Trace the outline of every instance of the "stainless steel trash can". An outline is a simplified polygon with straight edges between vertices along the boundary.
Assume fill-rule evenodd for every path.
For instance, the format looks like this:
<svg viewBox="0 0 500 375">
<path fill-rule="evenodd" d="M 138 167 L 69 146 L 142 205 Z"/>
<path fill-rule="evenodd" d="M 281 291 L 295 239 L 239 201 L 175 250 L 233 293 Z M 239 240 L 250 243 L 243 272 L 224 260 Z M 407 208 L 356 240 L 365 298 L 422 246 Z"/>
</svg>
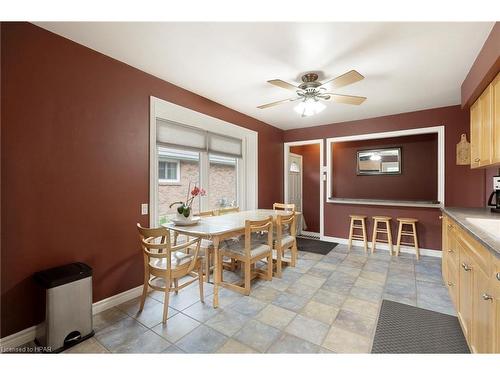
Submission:
<svg viewBox="0 0 500 375">
<path fill-rule="evenodd" d="M 46 306 L 45 321 L 38 327 L 36 335 L 36 344 L 43 347 L 46 352 L 60 352 L 94 335 L 92 324 L 92 268 L 86 264 L 78 262 L 42 271 L 35 274 L 35 280 L 45 291 Z"/>
</svg>

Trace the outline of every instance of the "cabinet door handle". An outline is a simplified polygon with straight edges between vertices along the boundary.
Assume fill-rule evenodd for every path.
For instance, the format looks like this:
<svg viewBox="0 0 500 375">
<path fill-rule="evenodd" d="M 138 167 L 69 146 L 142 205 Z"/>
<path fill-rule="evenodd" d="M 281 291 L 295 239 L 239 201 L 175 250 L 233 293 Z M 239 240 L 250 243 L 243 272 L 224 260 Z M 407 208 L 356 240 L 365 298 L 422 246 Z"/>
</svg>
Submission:
<svg viewBox="0 0 500 375">
<path fill-rule="evenodd" d="M 488 293 L 483 293 L 482 296 L 483 300 L 488 301 L 488 300 L 491 301 L 493 300 L 493 297 L 492 296 L 487 294 Z"/>
<path fill-rule="evenodd" d="M 452 249 L 448 249 L 448 253 L 453 253 L 454 251 Z"/>
<path fill-rule="evenodd" d="M 454 286 L 454 283 L 453 283 L 449 281 L 447 284 L 449 285 L 447 286 Z"/>
<path fill-rule="evenodd" d="M 464 262 L 463 264 L 462 262 L 462 267 L 465 271 L 469 271 L 473 269 L 472 268 Z"/>
<path fill-rule="evenodd" d="M 482 159 L 478 158 L 477 158 L 473 161 L 478 162 Z"/>
<path fill-rule="evenodd" d="M 439 216 L 439 219 L 442 220 L 443 218 L 443 216 Z"/>
<path fill-rule="evenodd" d="M 498 272 L 497 274 L 496 272 L 496 277 L 499 282 L 500 280 L 500 272 Z"/>
</svg>

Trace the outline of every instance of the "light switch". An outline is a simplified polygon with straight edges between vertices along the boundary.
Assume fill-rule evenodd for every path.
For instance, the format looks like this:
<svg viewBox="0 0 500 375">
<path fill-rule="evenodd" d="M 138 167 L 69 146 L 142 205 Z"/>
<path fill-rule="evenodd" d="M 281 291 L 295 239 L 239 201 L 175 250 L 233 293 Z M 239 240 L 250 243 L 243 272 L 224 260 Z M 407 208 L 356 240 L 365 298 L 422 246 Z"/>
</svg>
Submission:
<svg viewBox="0 0 500 375">
<path fill-rule="evenodd" d="M 148 213 L 148 205 L 147 203 L 143 203 L 142 205 L 141 203 L 141 214 L 143 215 L 147 215 Z"/>
</svg>

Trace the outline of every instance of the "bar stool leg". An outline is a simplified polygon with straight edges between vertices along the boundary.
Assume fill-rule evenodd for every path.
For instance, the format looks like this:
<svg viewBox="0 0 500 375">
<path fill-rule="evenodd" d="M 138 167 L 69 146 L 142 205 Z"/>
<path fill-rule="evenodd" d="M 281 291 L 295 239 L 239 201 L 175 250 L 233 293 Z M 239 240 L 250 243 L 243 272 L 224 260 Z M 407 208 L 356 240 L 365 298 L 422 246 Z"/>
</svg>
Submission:
<svg viewBox="0 0 500 375">
<path fill-rule="evenodd" d="M 349 236 L 348 243 L 348 250 L 350 251 L 352 246 L 352 242 L 353 230 L 354 219 L 352 218 L 351 217 L 350 224 Z"/>
<path fill-rule="evenodd" d="M 420 255 L 418 242 L 416 228 L 416 224 L 414 223 L 412 223 L 413 234 L 414 240 L 414 244 L 416 253 L 416 257 L 418 261 L 420 259 Z"/>
<path fill-rule="evenodd" d="M 362 219 L 362 232 L 363 236 L 364 246 L 365 253 L 369 252 L 368 251 L 367 236 L 366 230 L 366 226 L 365 219 Z"/>
<path fill-rule="evenodd" d="M 387 234 L 388 240 L 388 244 L 391 257 L 393 254 L 393 248 L 392 235 L 392 231 L 390 222 L 386 222 Z"/>
<path fill-rule="evenodd" d="M 401 235 L 402 230 L 402 226 L 403 226 L 401 222 L 399 222 L 398 229 L 398 233 L 396 249 L 396 256 L 399 256 L 400 252 L 400 248 L 402 233 Z"/>
<path fill-rule="evenodd" d="M 377 233 L 378 221 L 375 219 L 374 221 L 372 241 L 371 249 L 371 253 L 373 254 L 375 250 L 376 235 Z"/>
</svg>

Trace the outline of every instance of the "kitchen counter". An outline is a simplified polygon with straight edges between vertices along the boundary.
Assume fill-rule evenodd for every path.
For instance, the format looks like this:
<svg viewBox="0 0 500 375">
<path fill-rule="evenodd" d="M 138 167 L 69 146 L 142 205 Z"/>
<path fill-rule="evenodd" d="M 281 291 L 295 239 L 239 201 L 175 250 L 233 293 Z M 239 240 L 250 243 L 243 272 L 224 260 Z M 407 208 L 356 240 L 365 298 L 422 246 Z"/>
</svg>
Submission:
<svg viewBox="0 0 500 375">
<path fill-rule="evenodd" d="M 377 199 L 355 198 L 344 198 L 330 197 L 327 199 L 327 203 L 348 204 L 371 205 L 395 206 L 414 207 L 421 207 L 440 208 L 441 206 L 438 201 L 430 201 L 408 200 L 399 200 Z"/>
<path fill-rule="evenodd" d="M 500 258 L 500 214 L 491 212 L 490 208 L 470 208 L 448 207 L 443 207 L 442 211 L 461 226 L 465 230 L 468 232 L 478 241 L 498 258 Z"/>
</svg>

